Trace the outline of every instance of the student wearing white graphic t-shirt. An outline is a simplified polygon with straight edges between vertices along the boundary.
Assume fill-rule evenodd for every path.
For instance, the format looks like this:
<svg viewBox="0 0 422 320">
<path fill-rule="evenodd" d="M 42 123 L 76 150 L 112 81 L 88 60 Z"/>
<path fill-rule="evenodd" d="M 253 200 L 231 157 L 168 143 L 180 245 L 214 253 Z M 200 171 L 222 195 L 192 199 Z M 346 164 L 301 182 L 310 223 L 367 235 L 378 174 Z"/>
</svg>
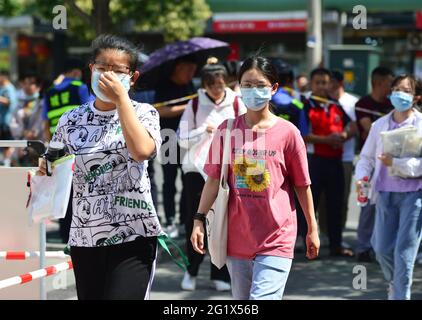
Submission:
<svg viewBox="0 0 422 320">
<path fill-rule="evenodd" d="M 110 35 L 101 35 L 92 42 L 93 58 L 89 65 L 91 72 L 91 86 L 96 96 L 95 100 L 82 105 L 64 114 L 60 119 L 52 141 L 63 142 L 76 159 L 73 181 L 73 215 L 69 238 L 70 253 L 73 261 L 78 299 L 148 299 L 154 272 L 157 246 L 157 236 L 162 231 L 152 199 L 149 178 L 147 172 L 148 160 L 154 157 L 161 145 L 159 118 L 158 112 L 150 105 L 133 101 L 129 98 L 128 91 L 140 75 L 136 69 L 137 51 L 133 44 L 124 39 Z M 45 174 L 44 163 L 40 163 L 39 174 Z"/>
</svg>

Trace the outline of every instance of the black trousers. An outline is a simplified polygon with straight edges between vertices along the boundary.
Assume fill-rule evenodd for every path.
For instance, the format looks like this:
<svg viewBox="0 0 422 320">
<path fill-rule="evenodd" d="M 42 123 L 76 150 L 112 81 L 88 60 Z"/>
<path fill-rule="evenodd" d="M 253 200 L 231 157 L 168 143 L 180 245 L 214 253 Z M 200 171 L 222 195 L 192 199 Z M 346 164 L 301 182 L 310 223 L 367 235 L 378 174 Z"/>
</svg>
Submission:
<svg viewBox="0 0 422 320">
<path fill-rule="evenodd" d="M 73 213 L 73 208 L 72 204 L 73 198 L 73 185 L 71 188 L 70 195 L 65 217 L 61 219 L 57 220 L 59 221 L 59 228 L 60 236 L 62 240 L 63 243 L 68 243 Z"/>
<path fill-rule="evenodd" d="M 189 275 L 197 276 L 200 266 L 205 256 L 197 252 L 193 248 L 190 238 L 193 228 L 193 216 L 197 211 L 205 181 L 200 173 L 191 172 L 185 174 L 185 185 L 186 193 L 190 195 L 186 199 L 186 209 L 187 211 L 185 223 L 186 237 L 186 244 L 187 256 L 190 264 L 188 268 Z M 230 282 L 230 278 L 227 267 L 225 266 L 221 269 L 219 269 L 211 263 L 211 280 L 221 280 L 226 282 Z"/>
<path fill-rule="evenodd" d="M 186 201 L 184 177 L 182 170 L 180 165 L 176 164 L 162 164 L 163 176 L 163 202 L 166 220 L 166 224 L 169 225 L 174 221 L 176 212 L 175 200 L 176 188 L 176 179 L 179 170 L 182 177 L 183 187 L 182 187 L 180 203 L 179 207 L 180 217 L 180 223 L 183 224 L 185 220 L 186 211 L 185 206 Z"/>
<path fill-rule="evenodd" d="M 309 164 L 311 181 L 312 181 L 311 188 L 315 208 L 318 208 L 318 204 L 322 191 L 325 195 L 327 218 L 327 230 L 329 241 L 329 246 L 332 250 L 341 247 L 342 239 L 342 208 L 344 193 L 344 172 L 341 158 L 335 159 L 327 158 L 313 155 Z"/>
<path fill-rule="evenodd" d="M 158 200 L 157 195 L 158 197 L 157 186 L 155 180 L 155 175 L 154 160 L 149 160 L 148 162 L 148 166 L 147 170 L 150 182 L 151 188 L 151 192 L 153 203 L 155 208 L 158 208 Z"/>
<path fill-rule="evenodd" d="M 147 297 L 152 280 L 153 264 L 156 256 L 157 244 L 157 237 L 138 237 L 136 240 L 126 243 L 116 245 L 100 247 L 71 247 L 70 251 L 76 282 L 77 295 L 79 300 L 141 300 Z"/>
</svg>

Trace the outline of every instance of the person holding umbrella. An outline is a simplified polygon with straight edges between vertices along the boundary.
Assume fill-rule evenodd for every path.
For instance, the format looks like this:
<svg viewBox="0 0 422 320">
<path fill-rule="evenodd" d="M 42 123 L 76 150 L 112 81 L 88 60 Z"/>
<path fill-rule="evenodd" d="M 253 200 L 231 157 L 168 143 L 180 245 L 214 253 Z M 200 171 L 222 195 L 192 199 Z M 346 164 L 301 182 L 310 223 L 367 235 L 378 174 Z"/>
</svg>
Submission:
<svg viewBox="0 0 422 320">
<path fill-rule="evenodd" d="M 183 173 L 181 170 L 181 151 L 177 143 L 176 132 L 178 128 L 181 116 L 187 106 L 187 101 L 165 105 L 157 109 L 160 115 L 160 125 L 162 129 L 169 129 L 163 137 L 163 144 L 168 144 L 166 150 L 163 149 L 162 160 L 164 159 L 164 163 L 162 163 L 163 179 L 163 201 L 166 220 L 166 229 L 170 236 L 174 237 L 178 234 L 174 222 L 176 211 L 175 204 L 176 184 L 176 180 L 179 170 L 183 180 Z M 177 59 L 170 77 L 157 84 L 155 95 L 155 102 L 162 102 L 185 97 L 195 93 L 195 88 L 192 81 L 197 68 L 197 64 L 193 56 L 188 56 Z M 182 192 L 180 206 L 180 223 L 183 225 L 185 208 L 184 207 L 185 199 L 184 186 Z"/>
<path fill-rule="evenodd" d="M 183 156 L 177 142 L 176 132 L 182 115 L 188 102 L 196 91 L 192 80 L 198 68 L 204 65 L 209 56 L 214 56 L 218 58 L 225 58 L 231 51 L 228 43 L 204 37 L 195 37 L 185 41 L 178 41 L 170 44 L 152 53 L 141 69 L 141 86 L 155 88 L 155 103 L 164 103 L 157 108 L 160 115 L 160 123 L 162 130 L 163 144 L 167 147 L 162 149 L 161 160 L 164 180 L 162 189 L 167 233 L 174 238 L 178 234 L 174 222 L 176 210 L 175 208 L 176 180 L 179 170 L 183 177 L 181 166 Z M 182 225 L 185 218 L 185 193 L 182 189 L 180 205 L 180 221 Z M 170 100 L 178 100 L 175 102 L 169 103 Z"/>
</svg>

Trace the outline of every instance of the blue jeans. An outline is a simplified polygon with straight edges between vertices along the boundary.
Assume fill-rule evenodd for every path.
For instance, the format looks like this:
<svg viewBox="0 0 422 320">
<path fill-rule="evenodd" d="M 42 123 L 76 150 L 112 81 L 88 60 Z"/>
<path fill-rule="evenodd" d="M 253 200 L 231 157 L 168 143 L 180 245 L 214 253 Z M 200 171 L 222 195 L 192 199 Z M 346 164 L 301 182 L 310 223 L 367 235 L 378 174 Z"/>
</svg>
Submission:
<svg viewBox="0 0 422 320">
<path fill-rule="evenodd" d="M 231 279 L 232 295 L 235 300 L 281 300 L 283 296 L 284 291 L 292 263 L 292 259 L 273 256 L 257 255 L 254 260 L 239 259 L 231 257 L 227 257 L 227 265 Z"/>
<path fill-rule="evenodd" d="M 421 240 L 422 232 L 422 191 L 404 193 L 396 192 L 381 192 L 377 201 L 374 232 L 372 238 L 372 245 L 385 278 L 392 286 L 393 290 L 393 294 L 392 298 L 396 300 L 410 299 L 414 264 Z"/>
</svg>

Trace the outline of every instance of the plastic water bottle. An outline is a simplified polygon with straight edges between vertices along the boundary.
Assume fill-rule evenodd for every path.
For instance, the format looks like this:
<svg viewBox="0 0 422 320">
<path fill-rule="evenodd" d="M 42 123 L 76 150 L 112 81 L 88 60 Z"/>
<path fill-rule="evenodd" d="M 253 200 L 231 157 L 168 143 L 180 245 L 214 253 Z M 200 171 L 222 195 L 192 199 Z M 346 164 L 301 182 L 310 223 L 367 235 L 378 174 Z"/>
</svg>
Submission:
<svg viewBox="0 0 422 320">
<path fill-rule="evenodd" d="M 369 196 L 370 185 L 369 181 L 369 177 L 365 176 L 362 180 L 360 190 L 357 197 L 357 205 L 361 207 L 366 206 L 369 200 L 368 196 Z"/>
</svg>

